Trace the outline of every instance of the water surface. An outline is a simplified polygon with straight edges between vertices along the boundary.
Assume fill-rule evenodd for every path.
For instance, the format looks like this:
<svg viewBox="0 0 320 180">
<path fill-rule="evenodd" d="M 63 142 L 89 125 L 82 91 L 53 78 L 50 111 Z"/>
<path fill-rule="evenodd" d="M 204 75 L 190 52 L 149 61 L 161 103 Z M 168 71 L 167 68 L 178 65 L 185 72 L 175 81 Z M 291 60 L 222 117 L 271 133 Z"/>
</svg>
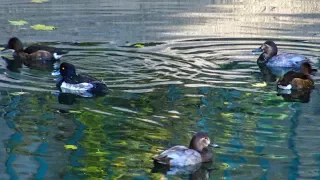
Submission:
<svg viewBox="0 0 320 180">
<path fill-rule="evenodd" d="M 0 99 L 1 107 L 0 179 L 187 179 L 207 176 L 211 179 L 320 179 L 319 128 L 319 75 L 314 76 L 316 87 L 301 101 L 289 102 L 290 97 L 278 95 L 274 82 L 268 82 L 266 86 L 258 87 L 252 86 L 264 81 L 256 62 L 258 55 L 251 54 L 251 50 L 259 46 L 267 39 L 275 40 L 281 52 L 291 52 L 305 55 L 314 63 L 314 67 L 318 68 L 320 42 L 319 27 L 320 14 L 318 1 L 281 0 L 276 2 L 251 0 L 147 1 L 142 0 L 128 1 L 51 1 L 39 4 L 23 0 L 13 2 L 4 0 L 0 4 L 5 10 L 0 12 L 2 33 L 0 39 L 4 46 L 10 36 L 17 36 L 27 44 L 37 42 L 69 50 L 68 54 L 62 58 L 62 62 L 71 62 L 76 66 L 78 71 L 88 73 L 106 82 L 111 90 L 109 94 L 103 97 L 91 98 L 75 98 L 71 96 L 59 96 L 55 84 L 58 77 L 51 76 L 51 72 L 23 67 L 20 73 L 13 73 L 7 70 L 5 61 L 0 61 Z M 153 166 L 151 158 L 165 149 L 178 144 L 188 144 L 193 132 L 204 131 L 222 148 L 215 150 L 215 161 L 194 175 L 164 175 L 160 173 L 150 173 Z M 35 24 L 44 24 L 58 27 L 53 31 L 35 31 L 29 27 Z M 21 26 L 11 26 L 7 20 L 26 20 L 29 24 Z M 64 145 L 73 145 L 78 148 L 73 150 Z M 144 44 L 142 48 L 135 47 L 135 43 Z"/>
</svg>

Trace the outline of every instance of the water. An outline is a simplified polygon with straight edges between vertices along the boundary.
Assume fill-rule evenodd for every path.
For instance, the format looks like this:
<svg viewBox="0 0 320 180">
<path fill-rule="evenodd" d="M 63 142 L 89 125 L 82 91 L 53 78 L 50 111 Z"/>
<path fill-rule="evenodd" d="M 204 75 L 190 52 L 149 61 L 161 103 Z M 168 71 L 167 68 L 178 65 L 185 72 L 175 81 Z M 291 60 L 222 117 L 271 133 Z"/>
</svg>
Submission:
<svg viewBox="0 0 320 180">
<path fill-rule="evenodd" d="M 314 76 L 316 85 L 306 102 L 288 102 L 276 92 L 274 83 L 270 83 L 265 87 L 254 87 L 253 85 L 264 82 L 256 62 L 258 55 L 252 55 L 251 50 L 258 47 L 267 39 L 275 40 L 281 52 L 292 52 L 305 55 L 315 63 L 315 68 L 319 67 L 319 55 L 320 41 L 319 26 L 320 14 L 318 1 L 280 0 L 276 2 L 251 0 L 246 0 L 152 1 L 137 0 L 133 1 L 51 1 L 40 4 L 20 0 L 15 2 L 2 1 L 0 41 L 4 43 L 12 36 L 17 36 L 27 44 L 37 42 L 66 49 L 70 51 L 62 60 L 73 63 L 79 72 L 86 72 L 106 82 L 111 90 L 107 96 L 95 98 L 80 98 L 58 96 L 55 84 L 57 77 L 51 76 L 51 71 L 22 68 L 20 73 L 13 73 L 7 70 L 5 61 L 0 61 L 0 101 L 1 107 L 0 179 L 182 179 L 197 178 L 202 179 L 209 175 L 209 179 L 320 179 L 319 128 L 319 75 Z M 191 175 L 163 175 L 159 173 L 150 173 L 153 166 L 151 158 L 163 150 L 177 144 L 187 145 L 193 133 L 199 131 L 205 131 L 221 148 L 215 150 L 215 161 Z M 36 31 L 28 27 L 35 24 L 44 24 L 58 27 L 53 31 Z M 26 20 L 29 24 L 21 26 L 11 26 L 7 20 Z M 145 43 L 143 48 L 133 47 L 137 43 Z M 74 150 L 64 145 L 73 145 L 78 148 Z"/>
</svg>

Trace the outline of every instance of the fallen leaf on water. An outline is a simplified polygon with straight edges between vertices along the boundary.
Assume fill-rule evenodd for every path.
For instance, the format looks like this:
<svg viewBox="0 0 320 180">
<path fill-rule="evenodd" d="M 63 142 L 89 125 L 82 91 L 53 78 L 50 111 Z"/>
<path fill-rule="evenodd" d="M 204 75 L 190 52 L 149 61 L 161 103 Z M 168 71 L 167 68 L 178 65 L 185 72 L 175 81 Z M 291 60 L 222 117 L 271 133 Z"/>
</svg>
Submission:
<svg viewBox="0 0 320 180">
<path fill-rule="evenodd" d="M 20 95 L 29 94 L 28 92 L 14 92 L 9 94 L 16 96 Z"/>
<path fill-rule="evenodd" d="M 81 114 L 81 111 L 71 110 L 68 112 L 75 114 Z"/>
<path fill-rule="evenodd" d="M 221 113 L 221 117 L 222 116 L 226 118 L 233 117 L 234 113 Z"/>
<path fill-rule="evenodd" d="M 0 50 L 6 49 L 4 47 L 0 47 Z"/>
<path fill-rule="evenodd" d="M 42 24 L 36 24 L 38 25 L 29 26 L 33 29 L 36 30 L 49 31 L 57 29 L 53 26 L 47 26 Z"/>
<path fill-rule="evenodd" d="M 73 145 L 64 145 L 65 149 L 69 149 L 76 150 L 77 148 L 77 146 Z"/>
<path fill-rule="evenodd" d="M 48 2 L 50 0 L 31 0 L 31 2 L 35 3 L 39 3 Z"/>
<path fill-rule="evenodd" d="M 23 20 L 16 21 L 12 21 L 8 20 L 8 22 L 12 25 L 17 26 L 21 26 L 27 24 L 28 24 L 28 22 Z"/>
<path fill-rule="evenodd" d="M 141 48 L 145 47 L 144 44 L 138 43 L 133 46 L 137 48 Z"/>
<path fill-rule="evenodd" d="M 266 87 L 267 86 L 266 82 L 262 82 L 264 83 L 260 83 L 252 84 L 253 87 Z"/>
</svg>

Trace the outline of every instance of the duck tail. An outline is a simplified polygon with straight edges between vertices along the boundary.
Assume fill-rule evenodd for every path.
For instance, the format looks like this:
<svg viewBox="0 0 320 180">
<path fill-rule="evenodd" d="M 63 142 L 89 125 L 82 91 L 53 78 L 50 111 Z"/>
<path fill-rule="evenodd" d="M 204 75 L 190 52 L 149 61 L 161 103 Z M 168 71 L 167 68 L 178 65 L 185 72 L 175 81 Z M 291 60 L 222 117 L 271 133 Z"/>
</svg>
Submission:
<svg viewBox="0 0 320 180">
<path fill-rule="evenodd" d="M 63 55 L 60 55 L 56 53 L 53 53 L 53 55 L 54 59 L 58 60 L 62 58 Z"/>
<path fill-rule="evenodd" d="M 317 75 L 315 74 L 319 71 L 317 69 L 312 69 L 311 74 L 312 75 Z"/>
<path fill-rule="evenodd" d="M 97 96 L 102 96 L 108 93 L 108 89 L 109 90 L 107 86 L 106 85 L 106 84 L 99 82 L 98 83 L 94 83 L 94 87 L 88 91 L 96 95 Z"/>
<path fill-rule="evenodd" d="M 166 156 L 161 156 L 163 157 L 156 157 L 152 158 L 154 162 L 155 165 L 170 165 L 170 160 L 173 159 Z"/>
</svg>

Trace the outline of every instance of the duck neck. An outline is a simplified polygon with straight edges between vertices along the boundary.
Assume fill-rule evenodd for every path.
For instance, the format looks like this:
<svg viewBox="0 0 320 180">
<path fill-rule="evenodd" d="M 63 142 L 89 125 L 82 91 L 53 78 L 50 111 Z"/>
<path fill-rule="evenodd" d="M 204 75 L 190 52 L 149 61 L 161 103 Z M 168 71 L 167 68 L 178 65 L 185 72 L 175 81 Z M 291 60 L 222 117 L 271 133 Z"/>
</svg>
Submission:
<svg viewBox="0 0 320 180">
<path fill-rule="evenodd" d="M 269 58 L 266 58 L 265 54 L 264 53 L 260 55 L 257 61 L 258 64 L 263 64 L 267 63 Z"/>
<path fill-rule="evenodd" d="M 202 162 L 207 162 L 212 161 L 213 155 L 212 151 L 207 148 L 204 148 L 200 153 L 202 160 Z"/>
<path fill-rule="evenodd" d="M 197 151 L 200 152 L 203 150 L 203 146 L 202 148 L 201 145 L 198 145 L 200 144 L 194 141 L 191 141 L 189 147 L 189 148 Z"/>
<path fill-rule="evenodd" d="M 22 61 L 27 61 L 31 60 L 31 56 L 27 53 L 26 53 L 23 51 L 18 51 L 20 52 L 15 52 L 15 56 L 19 57 Z"/>
</svg>

